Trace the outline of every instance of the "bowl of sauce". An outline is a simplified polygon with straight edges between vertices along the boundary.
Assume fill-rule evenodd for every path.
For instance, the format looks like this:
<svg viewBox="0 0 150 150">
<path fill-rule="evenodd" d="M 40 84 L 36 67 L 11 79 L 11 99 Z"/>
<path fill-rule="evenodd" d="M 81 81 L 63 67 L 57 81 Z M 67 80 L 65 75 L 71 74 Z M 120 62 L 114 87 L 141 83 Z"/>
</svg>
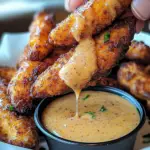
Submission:
<svg viewBox="0 0 150 150">
<path fill-rule="evenodd" d="M 42 101 L 37 108 L 35 112 L 34 118 L 37 126 L 45 136 L 47 140 L 51 150 L 78 150 L 128 150 L 132 150 L 133 148 L 137 133 L 143 125 L 145 121 L 145 113 L 144 109 L 136 99 L 127 93 L 119 89 L 114 88 L 110 87 L 89 87 L 81 92 L 80 96 L 78 100 L 78 109 L 76 109 L 76 99 L 75 94 L 71 93 L 51 98 L 47 98 Z"/>
</svg>

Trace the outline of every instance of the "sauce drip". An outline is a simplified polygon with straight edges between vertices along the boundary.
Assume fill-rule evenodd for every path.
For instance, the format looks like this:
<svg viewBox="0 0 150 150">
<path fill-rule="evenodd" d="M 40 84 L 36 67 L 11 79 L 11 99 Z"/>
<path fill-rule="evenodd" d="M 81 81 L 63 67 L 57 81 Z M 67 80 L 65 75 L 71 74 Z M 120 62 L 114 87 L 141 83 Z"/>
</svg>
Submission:
<svg viewBox="0 0 150 150">
<path fill-rule="evenodd" d="M 75 92 L 76 98 L 76 117 L 80 116 L 79 115 L 78 106 L 78 99 L 81 91 L 85 86 L 91 79 L 92 75 L 96 72 L 97 68 L 97 59 L 95 49 L 95 43 L 93 39 L 91 38 L 88 38 L 81 40 L 75 50 L 75 52 L 73 56 L 70 59 L 67 64 L 63 66 L 59 73 L 60 78 Z"/>
</svg>

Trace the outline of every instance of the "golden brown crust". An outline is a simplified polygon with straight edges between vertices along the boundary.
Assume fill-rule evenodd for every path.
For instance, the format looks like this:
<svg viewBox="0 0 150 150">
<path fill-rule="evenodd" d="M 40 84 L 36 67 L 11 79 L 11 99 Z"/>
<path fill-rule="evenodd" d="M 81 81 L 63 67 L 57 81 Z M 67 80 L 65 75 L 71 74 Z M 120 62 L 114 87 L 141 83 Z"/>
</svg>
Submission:
<svg viewBox="0 0 150 150">
<path fill-rule="evenodd" d="M 15 107 L 18 112 L 23 113 L 31 109 L 32 107 L 32 98 L 30 96 L 30 88 L 32 84 L 36 79 L 38 75 L 44 71 L 47 67 L 47 65 L 45 63 L 36 61 L 24 61 L 21 65 L 21 66 L 16 73 L 10 82 L 8 86 L 8 94 L 9 94 L 12 105 Z"/>
<path fill-rule="evenodd" d="M 59 55 L 62 55 L 68 52 L 70 49 L 66 48 L 55 48 L 51 54 L 46 58 L 43 60 L 48 66 L 50 66 L 54 64 L 56 60 L 61 56 Z"/>
<path fill-rule="evenodd" d="M 133 41 L 130 47 L 129 48 L 129 49 L 126 54 L 126 58 L 129 58 L 127 59 L 135 61 L 145 64 L 150 64 L 150 47 L 147 46 L 142 42 Z"/>
<path fill-rule="evenodd" d="M 130 62 L 123 64 L 120 68 L 120 69 L 118 73 L 118 81 L 120 85 L 128 90 L 135 96 L 143 100 L 150 100 L 150 74 L 148 73 L 147 72 L 145 67 L 141 65 L 137 64 L 134 62 Z"/>
<path fill-rule="evenodd" d="M 103 77 L 99 77 L 98 79 L 93 80 L 88 83 L 87 87 L 92 86 L 108 86 L 115 87 L 119 87 L 119 85 L 117 81 L 117 80 L 110 78 Z"/>
<path fill-rule="evenodd" d="M 122 59 L 125 53 L 129 46 L 135 32 L 134 25 L 135 27 L 135 18 L 131 17 L 127 17 L 129 18 L 125 18 L 125 19 L 118 22 L 113 26 L 99 35 L 95 40 L 96 44 L 96 48 L 98 67 L 99 69 L 97 73 L 100 76 L 106 76 L 114 66 L 118 63 L 120 59 Z M 106 43 L 104 40 L 105 35 L 109 33 L 110 38 Z"/>
<path fill-rule="evenodd" d="M 29 30 L 30 32 L 30 37 L 28 45 L 25 48 L 23 55 L 21 56 L 18 64 L 19 64 L 25 60 L 39 61 L 43 59 L 52 51 L 53 47 L 48 41 L 48 36 L 50 32 L 54 26 L 54 23 L 52 15 L 45 12 L 41 12 L 37 14 L 36 15 L 32 23 Z"/>
<path fill-rule="evenodd" d="M 16 72 L 16 69 L 11 67 L 0 67 L 0 78 L 2 78 L 6 80 L 8 82 L 9 82 Z"/>
<path fill-rule="evenodd" d="M 5 142 L 11 144 L 23 147 L 30 148 L 34 148 L 36 145 L 38 141 L 38 137 L 35 124 L 32 117 L 30 117 L 20 116 L 13 111 L 9 111 L 11 104 L 6 94 L 6 86 L 1 84 L 0 87 L 0 125 L 0 140 Z"/>
<path fill-rule="evenodd" d="M 54 45 L 60 45 L 60 46 L 64 45 L 69 46 L 67 45 L 72 45 L 76 43 L 75 36 L 72 35 L 76 32 L 78 35 L 79 39 L 86 37 L 88 33 L 88 36 L 94 34 L 98 33 L 104 29 L 106 27 L 112 23 L 115 19 L 117 17 L 130 5 L 131 1 L 132 0 L 89 0 L 85 5 L 78 8 L 78 10 L 77 10 L 69 16 L 63 21 L 59 24 L 58 24 L 56 28 L 54 28 L 50 34 L 49 39 L 50 41 L 54 43 Z M 77 28 L 75 27 L 78 26 Z"/>
<path fill-rule="evenodd" d="M 37 79 L 32 86 L 31 90 L 32 94 L 33 97 L 38 98 L 42 98 L 52 96 L 59 95 L 68 91 L 69 89 L 67 85 L 66 85 L 62 79 L 60 79 L 59 74 L 60 69 L 67 63 L 73 54 L 73 50 L 70 50 L 69 52 L 65 54 L 60 56 L 60 57 L 53 65 L 48 67 L 41 75 L 39 75 Z"/>
</svg>

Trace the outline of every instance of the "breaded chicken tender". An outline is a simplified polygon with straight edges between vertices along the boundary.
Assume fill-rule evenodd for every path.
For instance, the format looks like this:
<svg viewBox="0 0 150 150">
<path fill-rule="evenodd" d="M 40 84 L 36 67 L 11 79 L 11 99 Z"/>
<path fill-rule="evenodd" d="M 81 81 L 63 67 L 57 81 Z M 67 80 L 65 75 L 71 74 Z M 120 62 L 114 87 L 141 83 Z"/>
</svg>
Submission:
<svg viewBox="0 0 150 150">
<path fill-rule="evenodd" d="M 9 82 L 16 72 L 16 69 L 15 68 L 7 67 L 0 67 L 0 78 L 2 78 L 6 80 L 8 82 Z"/>
<path fill-rule="evenodd" d="M 110 78 L 104 77 L 100 77 L 94 80 L 91 80 L 87 85 L 87 87 L 92 86 L 108 86 L 115 87 L 119 87 L 119 85 L 117 81 L 117 80 Z"/>
<path fill-rule="evenodd" d="M 46 64 L 47 63 L 48 66 L 50 66 L 54 64 L 56 60 L 61 56 L 59 55 L 62 55 L 68 52 L 70 49 L 66 48 L 55 48 L 51 54 L 46 58 L 43 60 Z"/>
<path fill-rule="evenodd" d="M 150 47 L 149 47 L 142 42 L 133 41 L 129 49 L 126 54 L 126 58 L 128 58 L 130 60 L 136 61 L 141 63 L 144 64 L 150 64 Z"/>
<path fill-rule="evenodd" d="M 133 26 L 135 22 L 133 18 L 133 22 L 129 17 L 129 21 L 128 18 L 126 21 L 122 21 L 122 23 L 115 23 L 115 25 L 107 30 L 103 33 L 96 37 L 95 42 L 96 40 L 96 48 L 98 64 L 98 70 L 100 70 L 96 73 L 100 75 L 105 73 L 113 67 L 120 58 L 123 51 L 123 47 L 128 47 L 130 43 L 130 41 L 133 36 L 134 30 L 135 29 L 130 26 Z M 59 72 L 63 66 L 67 63 L 74 53 L 73 49 L 72 51 L 67 52 L 67 54 L 63 55 L 56 61 L 53 66 L 48 68 L 40 75 L 39 75 L 37 79 L 32 86 L 31 93 L 32 91 L 32 96 L 37 98 L 41 98 L 58 95 L 62 94 L 66 92 L 70 89 L 59 76 Z M 104 42 L 104 35 L 109 32 L 110 34 L 110 40 L 109 38 L 107 42 Z"/>
<path fill-rule="evenodd" d="M 74 50 L 70 50 L 68 53 L 61 55 L 59 59 L 51 66 L 50 66 L 40 75 L 39 75 L 37 79 L 34 83 L 31 88 L 32 96 L 32 97 L 37 98 L 43 98 L 56 95 L 60 95 L 61 94 L 69 91 L 69 88 L 59 76 L 59 72 L 63 66 L 67 63 L 72 56 L 74 52 Z"/>
<path fill-rule="evenodd" d="M 150 73 L 148 72 L 148 68 L 138 64 L 134 62 L 129 62 L 122 65 L 121 65 L 120 69 L 118 73 L 118 81 L 120 85 L 130 91 L 132 94 L 138 98 L 143 99 L 141 100 L 146 100 L 150 101 Z"/>
<path fill-rule="evenodd" d="M 30 32 L 30 37 L 28 45 L 25 48 L 24 52 L 19 61 L 20 62 L 19 64 L 25 60 L 39 61 L 45 58 L 52 50 L 53 46 L 48 41 L 48 36 L 50 32 L 54 26 L 54 23 L 52 15 L 47 13 L 43 11 L 35 15 L 34 19 L 31 25 L 29 30 Z"/>
<path fill-rule="evenodd" d="M 18 146 L 29 148 L 35 148 L 35 147 L 38 142 L 38 137 L 35 124 L 32 117 L 20 116 L 14 112 L 13 108 L 6 94 L 6 89 L 7 87 L 0 81 L 1 85 L 0 83 L 0 140 L 5 142 L 11 144 Z"/>
<path fill-rule="evenodd" d="M 21 66 L 16 73 L 10 82 L 8 86 L 8 94 L 10 98 L 12 104 L 18 112 L 23 113 L 28 112 L 28 110 L 32 109 L 32 98 L 30 96 L 30 88 L 32 84 L 36 79 L 39 74 L 41 73 L 47 68 L 47 64 L 43 63 L 44 62 L 32 61 L 24 61 L 21 65 Z"/>
<path fill-rule="evenodd" d="M 65 46 L 72 45 L 74 44 L 81 39 L 85 38 L 85 37 L 94 35 L 98 33 L 108 26 L 130 5 L 132 0 L 89 0 L 86 4 L 80 7 L 73 13 L 65 19 L 65 20 L 58 24 L 56 28 L 54 28 L 50 34 L 49 39 L 54 45 Z"/>
<path fill-rule="evenodd" d="M 129 17 L 127 18 L 123 18 L 125 19 L 118 22 L 113 26 L 106 31 L 105 31 L 102 33 L 95 39 L 96 45 L 97 60 L 98 68 L 99 68 L 97 74 L 100 76 L 106 76 L 114 66 L 118 63 L 120 59 L 122 59 L 131 42 L 132 39 L 135 32 L 134 26 L 135 24 L 135 18 L 133 17 Z"/>
</svg>

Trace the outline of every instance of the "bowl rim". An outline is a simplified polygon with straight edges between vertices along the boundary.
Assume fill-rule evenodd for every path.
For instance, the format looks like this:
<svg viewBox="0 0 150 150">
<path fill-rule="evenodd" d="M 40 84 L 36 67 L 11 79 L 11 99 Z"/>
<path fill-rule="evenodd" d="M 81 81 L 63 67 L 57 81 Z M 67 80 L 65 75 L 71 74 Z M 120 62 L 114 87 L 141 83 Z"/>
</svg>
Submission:
<svg viewBox="0 0 150 150">
<path fill-rule="evenodd" d="M 108 92 L 121 96 L 125 98 L 126 96 L 126 100 L 130 101 L 129 100 L 129 99 L 133 101 L 135 103 L 131 105 L 137 106 L 138 104 L 138 107 L 137 109 L 140 114 L 141 119 L 137 127 L 129 133 L 117 139 L 109 141 L 101 142 L 97 142 L 93 143 L 73 141 L 68 139 L 65 139 L 54 134 L 48 131 L 42 124 L 39 117 L 42 113 L 39 114 L 39 111 L 43 103 L 44 104 L 46 100 L 47 102 L 47 99 L 52 99 L 48 102 L 50 103 L 51 101 L 66 95 L 73 93 L 74 92 L 69 92 L 69 93 L 58 96 L 51 97 L 43 99 L 39 104 L 36 109 L 34 114 L 34 118 L 35 122 L 36 125 L 43 134 L 49 138 L 50 138 L 59 142 L 66 144 L 80 145 L 97 146 L 104 146 L 114 144 L 130 137 L 135 134 L 141 129 L 145 122 L 146 118 L 146 113 L 144 107 L 138 102 L 136 98 L 135 98 L 131 95 L 124 91 L 120 89 L 108 86 L 96 86 L 92 87 L 89 87 L 81 91 L 99 91 Z M 142 114 L 140 113 L 138 108 L 140 108 L 141 108 L 142 112 Z"/>
</svg>

